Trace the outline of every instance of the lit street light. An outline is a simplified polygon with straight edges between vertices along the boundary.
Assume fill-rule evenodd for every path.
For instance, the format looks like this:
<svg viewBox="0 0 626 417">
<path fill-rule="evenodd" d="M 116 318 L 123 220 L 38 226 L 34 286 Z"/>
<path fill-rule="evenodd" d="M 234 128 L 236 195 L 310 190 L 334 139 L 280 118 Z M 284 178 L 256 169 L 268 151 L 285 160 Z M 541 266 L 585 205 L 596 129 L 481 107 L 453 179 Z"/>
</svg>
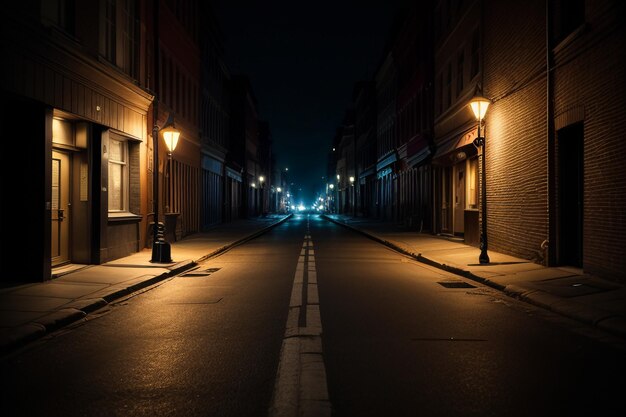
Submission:
<svg viewBox="0 0 626 417">
<path fill-rule="evenodd" d="M 264 207 L 264 183 L 265 179 L 264 176 L 259 176 L 260 196 L 261 215 L 264 215 L 265 212 Z"/>
<path fill-rule="evenodd" d="M 472 111 L 478 123 L 477 132 L 477 137 L 474 141 L 474 145 L 482 149 L 481 180 L 482 184 L 481 197 L 481 226 L 480 247 L 481 251 L 479 257 L 479 264 L 485 264 L 490 262 L 488 254 L 487 224 L 486 185 L 486 163 L 485 140 L 484 133 L 481 137 L 481 128 L 484 127 L 484 117 L 491 101 L 481 96 L 475 96 L 469 103 Z"/>
<path fill-rule="evenodd" d="M 353 217 L 356 217 L 356 211 L 355 190 L 354 185 L 355 177 L 350 175 L 349 180 L 351 188 L 351 198 L 350 196 L 353 213 Z"/>
<path fill-rule="evenodd" d="M 158 183 L 159 179 L 158 168 L 158 152 L 159 132 L 163 135 L 164 140 L 168 150 L 168 163 L 171 163 L 171 155 L 177 145 L 180 134 L 180 131 L 175 128 L 173 118 L 170 114 L 166 123 L 161 129 L 155 124 L 153 128 L 153 187 L 154 222 L 153 227 L 153 241 L 151 262 L 156 263 L 168 263 L 172 262 L 171 255 L 171 246 L 165 239 L 165 226 L 159 222 L 159 190 Z"/>
</svg>

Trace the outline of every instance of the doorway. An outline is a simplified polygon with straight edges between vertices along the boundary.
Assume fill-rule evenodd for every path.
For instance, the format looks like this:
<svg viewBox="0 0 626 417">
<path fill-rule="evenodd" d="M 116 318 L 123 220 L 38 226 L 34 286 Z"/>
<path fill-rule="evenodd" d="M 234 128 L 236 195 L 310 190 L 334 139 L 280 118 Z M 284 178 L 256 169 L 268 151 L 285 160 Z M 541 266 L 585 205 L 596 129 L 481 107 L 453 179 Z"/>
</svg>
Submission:
<svg viewBox="0 0 626 417">
<path fill-rule="evenodd" d="M 52 183 L 51 210 L 51 258 L 52 266 L 57 266 L 69 262 L 70 258 L 69 253 L 70 215 L 69 211 L 71 204 L 70 192 L 71 158 L 70 154 L 53 149 L 52 156 L 52 173 L 51 177 Z"/>
<path fill-rule="evenodd" d="M 458 236 L 463 236 L 464 232 L 465 199 L 466 189 L 465 166 L 466 163 L 464 159 L 463 161 L 455 165 L 454 186 L 454 234 Z"/>
<path fill-rule="evenodd" d="M 558 130 L 557 134 L 558 146 L 558 198 L 559 225 L 558 232 L 558 264 L 582 268 L 583 246 L 583 139 L 584 132 L 582 122 Z"/>
<path fill-rule="evenodd" d="M 441 168 L 441 232 L 451 234 L 453 233 L 452 226 L 452 206 L 451 202 L 452 196 L 451 186 L 452 182 L 452 167 L 446 166 Z"/>
</svg>

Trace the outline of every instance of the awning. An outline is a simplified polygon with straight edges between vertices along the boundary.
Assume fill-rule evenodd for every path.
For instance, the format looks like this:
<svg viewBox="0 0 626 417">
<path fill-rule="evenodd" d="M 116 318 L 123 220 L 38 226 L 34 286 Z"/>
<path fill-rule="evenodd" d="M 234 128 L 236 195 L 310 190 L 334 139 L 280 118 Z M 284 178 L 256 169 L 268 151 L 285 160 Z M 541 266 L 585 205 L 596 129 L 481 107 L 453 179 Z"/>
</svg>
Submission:
<svg viewBox="0 0 626 417">
<path fill-rule="evenodd" d="M 394 151 L 380 161 L 378 162 L 376 167 L 377 171 L 380 171 L 397 160 L 397 156 L 395 151 Z"/>
<path fill-rule="evenodd" d="M 375 174 L 374 166 L 372 166 L 360 173 L 359 174 L 359 178 L 362 179 Z"/>
<path fill-rule="evenodd" d="M 226 173 L 227 177 L 231 178 L 239 182 L 242 182 L 242 177 L 240 173 L 229 167 L 226 167 Z"/>
<path fill-rule="evenodd" d="M 431 154 L 430 149 L 427 147 L 422 149 L 422 150 L 408 158 L 407 159 L 407 165 L 412 168 L 417 166 L 427 159 L 427 157 Z"/>
<path fill-rule="evenodd" d="M 458 137 L 453 137 L 441 144 L 437 144 L 437 149 L 433 157 L 432 162 L 435 164 L 441 164 L 446 165 L 455 162 L 456 158 L 455 159 L 454 151 L 472 144 L 473 149 L 473 142 L 477 137 L 477 128 L 475 128 Z"/>
<path fill-rule="evenodd" d="M 202 155 L 202 166 L 203 170 L 209 171 L 221 176 L 222 174 L 223 163 L 220 161 L 216 159 L 206 155 Z"/>
</svg>

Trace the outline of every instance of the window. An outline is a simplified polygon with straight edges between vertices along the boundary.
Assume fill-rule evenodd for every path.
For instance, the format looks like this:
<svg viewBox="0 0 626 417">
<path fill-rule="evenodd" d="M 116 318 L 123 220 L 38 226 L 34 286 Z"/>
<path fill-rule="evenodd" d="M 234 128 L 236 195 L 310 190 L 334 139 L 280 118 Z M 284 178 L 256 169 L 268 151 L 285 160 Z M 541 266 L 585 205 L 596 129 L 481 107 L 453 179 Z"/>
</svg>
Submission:
<svg viewBox="0 0 626 417">
<path fill-rule="evenodd" d="M 474 157 L 469 160 L 468 191 L 468 207 L 471 209 L 478 209 L 478 158 Z"/>
<path fill-rule="evenodd" d="M 103 0 L 101 3 L 101 30 L 103 35 L 100 42 L 100 52 L 106 59 L 125 73 L 133 78 L 137 78 L 137 64 L 138 58 L 136 13 L 135 0 Z"/>
<path fill-rule="evenodd" d="M 109 173 L 108 186 L 108 208 L 109 212 L 121 212 L 128 211 L 129 190 L 128 171 L 128 141 L 111 138 L 109 142 L 108 175 Z"/>
<path fill-rule="evenodd" d="M 478 74 L 479 70 L 479 51 L 480 45 L 479 32 L 477 28 L 472 35 L 471 58 L 470 79 L 472 79 Z"/>
<path fill-rule="evenodd" d="M 102 25 L 104 26 L 103 31 L 104 36 L 103 36 L 101 48 L 101 54 L 111 62 L 115 64 L 116 50 L 116 13 L 115 0 L 104 0 L 101 4 L 104 9 L 102 15 L 103 22 Z"/>
<path fill-rule="evenodd" d="M 441 26 L 442 15 L 441 6 L 438 6 L 435 11 L 435 15 L 433 23 L 434 25 L 434 38 L 435 42 L 439 41 L 439 40 L 443 34 L 442 24 Z"/>
<path fill-rule="evenodd" d="M 463 84 L 464 57 L 464 53 L 463 49 L 461 49 L 458 56 L 457 61 L 456 87 L 456 96 L 458 97 L 461 93 L 463 89 L 464 83 Z"/>
<path fill-rule="evenodd" d="M 445 92 L 445 101 L 444 108 L 447 109 L 451 104 L 451 100 L 452 78 L 452 62 L 450 61 L 447 66 L 447 74 Z"/>
<path fill-rule="evenodd" d="M 41 2 L 41 12 L 43 23 L 47 25 L 53 25 L 71 35 L 74 35 L 74 19 L 75 15 L 74 8 L 74 0 L 47 0 Z"/>
<path fill-rule="evenodd" d="M 437 115 L 441 114 L 443 110 L 443 75 L 444 74 L 440 73 L 437 78 L 436 94 L 437 110 Z"/>
<path fill-rule="evenodd" d="M 552 34 L 555 44 L 557 44 L 566 38 L 570 34 L 583 24 L 585 15 L 584 0 L 555 0 L 553 3 L 552 17 L 553 29 Z"/>
</svg>

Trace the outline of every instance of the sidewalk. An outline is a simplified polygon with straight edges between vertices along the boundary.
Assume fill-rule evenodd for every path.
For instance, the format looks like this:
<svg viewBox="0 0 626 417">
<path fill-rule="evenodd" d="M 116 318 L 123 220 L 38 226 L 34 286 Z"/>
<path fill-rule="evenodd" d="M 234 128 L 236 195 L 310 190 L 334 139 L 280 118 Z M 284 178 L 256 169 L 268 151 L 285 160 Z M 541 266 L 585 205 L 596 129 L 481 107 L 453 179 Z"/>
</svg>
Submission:
<svg viewBox="0 0 626 417">
<path fill-rule="evenodd" d="M 205 233 L 198 233 L 176 242 L 171 242 L 172 263 L 164 264 L 151 264 L 151 249 L 145 249 L 135 254 L 100 265 L 92 265 L 71 269 L 65 274 L 62 269 L 56 270 L 57 277 L 49 281 L 38 283 L 31 283 L 0 289 L 0 353 L 6 354 L 53 331 L 80 319 L 92 312 L 121 297 L 192 268 L 199 262 L 262 234 L 268 230 L 288 219 L 290 215 L 275 215 L 271 214 L 264 217 L 253 218 L 219 225 Z"/>
<path fill-rule="evenodd" d="M 375 220 L 342 215 L 328 214 L 323 217 L 364 234 L 371 238 L 419 261 L 482 283 L 502 291 L 508 295 L 604 330 L 622 338 L 626 338 L 626 286 L 586 274 L 579 270 L 567 268 L 545 267 L 527 260 L 489 251 L 490 263 L 481 265 L 478 261 L 480 249 L 463 243 L 435 235 L 419 233 L 388 223 Z"/>
</svg>

